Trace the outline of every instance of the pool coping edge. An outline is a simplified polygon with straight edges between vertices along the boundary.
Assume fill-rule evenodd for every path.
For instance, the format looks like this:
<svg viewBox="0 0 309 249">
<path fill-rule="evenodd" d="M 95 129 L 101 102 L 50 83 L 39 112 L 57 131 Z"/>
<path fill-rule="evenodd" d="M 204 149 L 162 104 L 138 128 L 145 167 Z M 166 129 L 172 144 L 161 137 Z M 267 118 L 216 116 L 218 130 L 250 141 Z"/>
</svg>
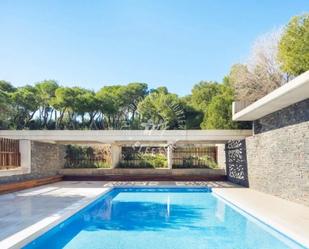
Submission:
<svg viewBox="0 0 309 249">
<path fill-rule="evenodd" d="M 91 197 L 86 197 L 59 211 L 52 215 L 52 218 L 48 217 L 0 241 L 0 248 L 7 249 L 15 249 L 23 247 L 43 234 L 80 211 L 109 192 L 115 189 L 128 188 L 209 188 L 214 195 L 224 201 L 249 215 L 288 238 L 301 246 L 309 248 L 309 238 L 305 238 L 292 231 L 285 226 L 272 219 L 265 217 L 255 210 L 243 204 L 232 198 L 232 200 L 220 194 L 221 193 L 215 190 L 221 188 L 202 186 L 179 186 L 171 185 L 149 186 L 123 185 L 121 186 L 104 186 L 102 192 L 95 196 Z"/>
</svg>

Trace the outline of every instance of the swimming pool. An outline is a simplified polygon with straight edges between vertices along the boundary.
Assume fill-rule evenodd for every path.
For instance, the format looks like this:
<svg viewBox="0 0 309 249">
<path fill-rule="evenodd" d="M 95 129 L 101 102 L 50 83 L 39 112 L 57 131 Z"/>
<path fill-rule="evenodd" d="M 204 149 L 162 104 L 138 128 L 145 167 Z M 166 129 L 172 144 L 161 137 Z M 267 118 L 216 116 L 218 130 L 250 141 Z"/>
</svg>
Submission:
<svg viewBox="0 0 309 249">
<path fill-rule="evenodd" d="M 210 188 L 115 188 L 79 212 L 33 241 L 23 248 L 28 249 L 42 248 L 91 249 L 194 249 L 258 249 L 305 248 L 249 215 L 222 200 L 212 193 Z"/>
</svg>

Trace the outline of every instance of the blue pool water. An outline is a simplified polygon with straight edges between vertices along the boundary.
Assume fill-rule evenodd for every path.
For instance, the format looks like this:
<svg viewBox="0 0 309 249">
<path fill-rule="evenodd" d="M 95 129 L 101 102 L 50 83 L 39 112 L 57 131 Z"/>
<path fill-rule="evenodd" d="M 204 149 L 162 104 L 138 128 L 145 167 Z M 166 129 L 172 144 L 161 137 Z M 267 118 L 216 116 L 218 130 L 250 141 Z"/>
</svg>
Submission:
<svg viewBox="0 0 309 249">
<path fill-rule="evenodd" d="M 155 188 L 151 189 L 139 188 L 128 188 L 124 189 L 115 189 L 105 195 L 64 222 L 49 231 L 23 248 L 30 249 L 38 248 L 95 249 L 226 249 L 266 249 L 303 248 L 298 244 L 227 203 L 218 198 L 207 188 L 200 189 L 186 188 L 179 189 Z"/>
</svg>

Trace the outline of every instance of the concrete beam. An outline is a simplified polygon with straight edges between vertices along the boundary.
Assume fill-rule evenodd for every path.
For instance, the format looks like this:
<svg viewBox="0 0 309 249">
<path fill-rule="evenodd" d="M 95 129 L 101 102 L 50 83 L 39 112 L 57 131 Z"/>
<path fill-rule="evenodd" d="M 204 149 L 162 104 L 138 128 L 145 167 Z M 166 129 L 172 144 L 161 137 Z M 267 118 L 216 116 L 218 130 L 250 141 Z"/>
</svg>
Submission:
<svg viewBox="0 0 309 249">
<path fill-rule="evenodd" d="M 168 141 L 185 142 L 189 141 L 193 143 L 199 142 L 218 143 L 224 143 L 230 140 L 239 140 L 252 135 L 252 130 L 162 130 L 164 131 L 156 130 L 99 130 L 86 130 L 88 131 L 80 130 L 0 130 L 0 137 L 15 139 L 22 139 L 40 141 L 51 141 L 59 143 L 101 143 L 110 144 L 119 142 L 124 143 L 137 141 L 141 143 L 146 142 L 166 143 Z"/>
</svg>

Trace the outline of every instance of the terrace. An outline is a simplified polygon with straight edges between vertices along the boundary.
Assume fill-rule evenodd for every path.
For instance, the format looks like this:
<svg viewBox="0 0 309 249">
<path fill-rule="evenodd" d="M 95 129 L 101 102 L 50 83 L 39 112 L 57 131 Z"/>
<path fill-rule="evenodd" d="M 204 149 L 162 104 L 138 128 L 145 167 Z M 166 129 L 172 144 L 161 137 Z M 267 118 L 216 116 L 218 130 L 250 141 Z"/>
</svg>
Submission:
<svg viewBox="0 0 309 249">
<path fill-rule="evenodd" d="M 24 246 L 46 232 L 84 210 L 91 203 L 105 196 L 113 190 L 130 188 L 145 189 L 210 189 L 218 204 L 215 208 L 217 223 L 226 220 L 231 206 L 245 215 L 250 214 L 249 220 L 255 219 L 261 228 L 266 224 L 272 228 L 271 234 L 287 245 L 298 246 L 297 242 L 309 248 L 308 232 L 309 228 L 308 180 L 309 175 L 306 166 L 308 162 L 308 101 L 309 71 L 249 106 L 242 103 L 234 103 L 234 120 L 248 120 L 254 123 L 253 130 L 107 130 L 100 131 L 62 130 L 0 130 L 1 144 L 0 192 L 5 193 L 0 196 L 0 201 L 3 208 L 0 214 L 0 248 L 19 248 Z M 135 155 L 152 155 L 151 160 L 158 155 L 161 161 L 156 161 L 152 164 L 141 157 L 136 159 Z M 188 223 L 195 223 L 193 211 L 188 209 L 185 214 Z M 170 208 L 170 199 L 169 194 L 165 204 L 167 216 L 177 207 Z M 68 146 L 80 146 L 73 154 L 69 154 Z M 146 208 L 139 205 L 140 212 L 151 212 Z M 155 224 L 148 223 L 148 229 L 156 230 Z M 172 224 L 168 223 L 159 229 L 169 229 Z M 86 151 L 87 159 L 79 156 Z M 294 97 L 288 99 L 289 94 Z M 139 222 L 139 226 L 146 225 Z"/>
<path fill-rule="evenodd" d="M 1 1 L 0 78 L 0 249 L 223 249 L 309 249 L 309 23 L 308 0 L 288 1 L 192 1 L 130 1 L 101 1 Z"/>
<path fill-rule="evenodd" d="M 275 229 L 271 233 L 276 234 L 276 230 L 308 248 L 309 212 L 307 183 L 309 175 L 306 168 L 308 152 L 306 145 L 308 141 L 308 97 L 304 92 L 308 93 L 309 71 L 251 105 L 247 106 L 241 103 L 234 104 L 234 120 L 252 120 L 254 124 L 253 130 L 115 130 L 103 131 L 59 130 L 55 131 L 45 130 L 1 130 L 0 134 L 2 138 L 1 149 L 0 192 L 7 193 L 0 196 L 0 201 L 3 207 L 0 216 L 1 230 L 0 234 L 0 248 L 20 248 L 77 213 L 81 212 L 91 203 L 115 189 L 142 188 L 211 189 L 213 196 L 223 203 L 215 208 L 219 220 L 228 214 L 220 205 L 235 206 L 236 210 L 247 213 L 261 222 Z M 164 164 L 154 167 L 162 162 L 156 160 L 154 164 L 145 164 L 144 159 L 136 159 L 135 154 L 161 155 Z M 68 146 L 81 146 L 75 154 L 69 155 Z M 88 158 L 75 158 L 84 151 L 88 152 Z M 168 216 L 170 212 L 168 196 L 165 210 Z M 277 234 L 282 242 L 288 240 Z M 187 222 L 194 222 L 190 214 Z M 285 98 L 290 92 L 293 98 Z M 289 167 L 293 161 L 293 168 Z M 201 160 L 206 156 L 207 160 Z"/>
</svg>

